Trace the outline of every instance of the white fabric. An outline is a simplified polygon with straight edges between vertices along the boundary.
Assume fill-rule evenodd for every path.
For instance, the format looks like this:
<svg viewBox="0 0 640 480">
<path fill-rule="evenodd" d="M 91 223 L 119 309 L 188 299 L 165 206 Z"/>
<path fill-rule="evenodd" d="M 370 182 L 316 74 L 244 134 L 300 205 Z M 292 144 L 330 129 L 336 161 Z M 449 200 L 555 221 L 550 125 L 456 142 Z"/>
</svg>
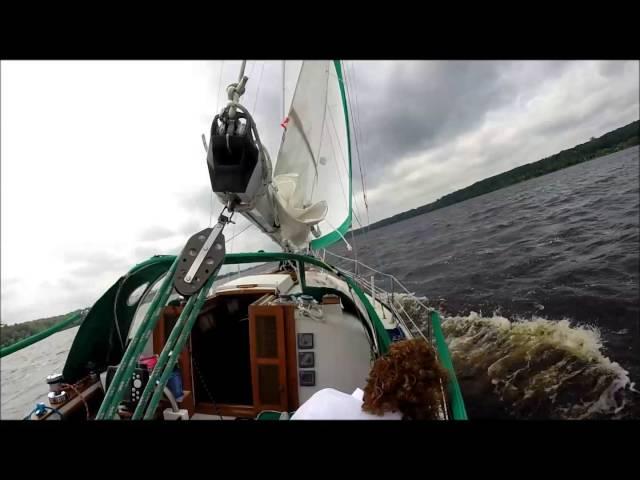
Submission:
<svg viewBox="0 0 640 480">
<path fill-rule="evenodd" d="M 324 201 L 317 202 L 307 207 L 299 208 L 295 206 L 294 196 L 296 192 L 297 184 L 297 174 L 285 174 L 274 177 L 274 183 L 277 189 L 276 197 L 281 208 L 286 210 L 287 214 L 296 221 L 308 225 L 314 225 L 324 220 L 327 213 L 327 203 Z"/>
<path fill-rule="evenodd" d="M 328 388 L 317 392 L 298 408 L 290 420 L 401 420 L 402 416 L 399 412 L 388 412 L 381 416 L 368 413 L 362 410 L 363 398 L 363 391 L 360 389 L 356 389 L 351 396 L 334 389 Z"/>
<path fill-rule="evenodd" d="M 290 82 L 285 82 L 285 91 L 288 119 L 273 172 L 275 182 L 278 191 L 276 195 L 276 206 L 281 223 L 287 223 L 281 230 L 281 236 L 300 248 L 305 248 L 312 239 L 310 227 L 316 224 L 321 236 L 327 235 L 344 223 L 350 213 L 351 182 L 349 163 L 349 139 L 347 122 L 336 67 L 331 60 L 297 62 L 295 89 L 292 93 Z"/>
<path fill-rule="evenodd" d="M 295 250 L 301 250 L 307 247 L 310 227 L 324 220 L 327 213 L 327 203 L 324 201 L 320 201 L 310 206 L 302 208 L 296 207 L 293 199 L 296 191 L 298 178 L 297 174 L 285 174 L 274 177 L 274 183 L 277 189 L 275 196 L 279 217 L 281 238 L 287 241 L 288 245 Z"/>
</svg>

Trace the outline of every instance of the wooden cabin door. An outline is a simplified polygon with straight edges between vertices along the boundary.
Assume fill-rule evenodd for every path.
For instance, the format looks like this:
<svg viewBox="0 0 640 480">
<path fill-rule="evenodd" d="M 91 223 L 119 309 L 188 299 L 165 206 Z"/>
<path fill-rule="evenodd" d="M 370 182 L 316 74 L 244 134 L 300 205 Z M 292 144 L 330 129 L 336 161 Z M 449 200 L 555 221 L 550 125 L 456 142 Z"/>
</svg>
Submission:
<svg viewBox="0 0 640 480">
<path fill-rule="evenodd" d="M 260 305 L 253 305 L 249 306 L 249 321 L 251 365 L 254 409 L 258 413 L 264 410 L 287 411 L 288 405 L 285 330 L 284 310 L 280 306 Z"/>
</svg>

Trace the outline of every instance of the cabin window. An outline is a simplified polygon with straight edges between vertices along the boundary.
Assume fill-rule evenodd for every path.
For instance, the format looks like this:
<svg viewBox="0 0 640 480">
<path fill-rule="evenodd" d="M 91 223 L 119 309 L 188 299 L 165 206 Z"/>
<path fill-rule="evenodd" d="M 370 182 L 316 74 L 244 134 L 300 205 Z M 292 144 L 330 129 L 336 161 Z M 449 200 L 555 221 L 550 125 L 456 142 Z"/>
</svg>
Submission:
<svg viewBox="0 0 640 480">
<path fill-rule="evenodd" d="M 257 356 L 263 358 L 277 358 L 278 354 L 277 349 L 278 344 L 277 343 L 276 318 L 271 316 L 256 315 L 256 338 Z"/>
<path fill-rule="evenodd" d="M 126 302 L 128 306 L 134 306 L 140 299 L 149 284 L 150 283 L 146 282 L 135 289 L 129 296 Z"/>
<path fill-rule="evenodd" d="M 139 302 L 129 330 L 128 339 L 132 338 L 137 331 L 148 310 L 151 303 L 155 297 L 166 276 L 166 273 L 159 277 Z M 171 301 L 181 297 L 177 292 L 173 291 L 168 300 Z M 135 293 L 135 291 L 131 294 Z"/>
</svg>

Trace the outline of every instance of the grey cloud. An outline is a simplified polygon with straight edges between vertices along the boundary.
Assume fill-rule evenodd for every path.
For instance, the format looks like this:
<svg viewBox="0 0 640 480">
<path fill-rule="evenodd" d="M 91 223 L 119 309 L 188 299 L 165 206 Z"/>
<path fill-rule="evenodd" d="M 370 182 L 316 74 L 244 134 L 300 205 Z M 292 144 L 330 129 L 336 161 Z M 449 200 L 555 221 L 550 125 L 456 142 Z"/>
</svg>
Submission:
<svg viewBox="0 0 640 480">
<path fill-rule="evenodd" d="M 21 280 L 17 278 L 9 278 L 11 279 L 2 280 L 1 284 L 0 293 L 0 299 L 6 299 L 13 296 L 18 289 L 20 288 Z"/>
<path fill-rule="evenodd" d="M 527 88 L 521 87 L 517 95 L 526 98 L 542 95 L 543 105 L 530 114 L 519 111 L 507 102 L 498 127 L 492 126 L 485 120 L 447 140 L 429 148 L 421 149 L 419 154 L 399 159 L 382 170 L 383 181 L 370 190 L 372 221 L 427 203 L 455 190 L 525 163 L 532 162 L 587 141 L 592 136 L 598 136 L 638 119 L 639 103 L 637 88 L 638 75 L 623 69 L 615 70 L 623 73 L 603 81 L 592 81 L 601 69 L 590 70 L 579 62 L 573 62 L 569 66 L 556 64 L 539 64 L 540 69 L 549 69 L 553 74 L 568 75 L 553 81 L 547 79 L 539 85 L 534 82 Z M 504 70 L 514 74 L 517 79 L 522 73 L 523 67 L 510 66 Z M 532 75 L 532 66 L 528 65 L 527 75 Z M 570 68 L 577 68 L 571 76 Z"/>
<path fill-rule="evenodd" d="M 147 229 L 139 236 L 139 240 L 144 241 L 155 241 L 174 236 L 175 232 L 171 230 L 164 226 L 154 226 Z"/>
<path fill-rule="evenodd" d="M 354 66 L 348 65 L 355 74 L 353 85 L 357 88 L 361 136 L 360 153 L 368 171 L 368 187 L 372 188 L 383 180 L 382 175 L 385 165 L 390 165 L 402 158 L 452 141 L 459 136 L 479 126 L 489 111 L 499 108 L 514 101 L 522 90 L 522 83 L 533 83 L 543 76 L 548 79 L 560 75 L 567 67 L 566 62 L 544 62 L 528 65 L 528 69 L 517 76 L 521 82 L 515 83 L 509 73 L 522 67 L 522 63 L 486 61 L 445 61 L 441 62 L 391 62 L 384 65 L 392 71 L 381 72 L 378 62 L 357 62 Z"/>
<path fill-rule="evenodd" d="M 117 275 L 125 274 L 128 269 L 133 266 L 128 262 L 124 260 L 121 260 L 116 263 L 102 264 L 87 264 L 74 268 L 69 271 L 69 274 L 74 277 L 87 278 L 91 279 L 97 275 L 107 272 L 111 272 Z"/>
<path fill-rule="evenodd" d="M 181 225 L 180 229 L 180 233 L 185 237 L 185 243 L 189 237 L 199 231 L 210 226 L 207 224 L 205 224 L 197 219 L 191 219 Z M 216 216 L 218 212 L 215 212 L 212 219 L 212 223 L 216 221 Z"/>
<path fill-rule="evenodd" d="M 11 278 L 4 279 L 2 280 L 1 285 L 1 290 L 3 295 L 7 294 L 17 288 L 18 288 L 19 284 L 23 282 L 24 281 L 17 277 L 9 277 Z"/>
<path fill-rule="evenodd" d="M 177 243 L 167 249 L 166 254 L 177 255 L 181 252 L 185 245 L 187 241 L 187 239 L 186 238 L 184 242 Z"/>
<path fill-rule="evenodd" d="M 129 264 L 132 266 L 136 263 L 143 261 L 155 255 L 168 253 L 158 246 L 152 244 L 150 245 L 145 245 L 137 247 L 133 250 L 133 256 Z"/>
<path fill-rule="evenodd" d="M 208 182 L 205 187 L 186 193 L 179 201 L 181 205 L 185 210 L 193 212 L 194 214 L 201 213 L 209 214 L 211 212 L 212 202 L 212 191 Z M 215 211 L 218 205 L 222 208 L 221 204 L 217 198 L 213 198 L 213 210 Z"/>
<path fill-rule="evenodd" d="M 93 254 L 87 254 L 84 260 L 76 263 L 80 264 L 69 269 L 69 277 L 83 279 L 96 277 L 98 275 L 106 273 L 113 273 L 117 275 L 125 274 L 132 265 L 124 256 L 111 254 L 107 252 L 93 252 Z"/>
<path fill-rule="evenodd" d="M 599 71 L 603 76 L 610 77 L 616 76 L 621 74 L 630 62 L 626 61 L 612 60 L 614 61 L 606 61 L 601 63 Z"/>
<path fill-rule="evenodd" d="M 1 283 L 3 287 L 7 287 L 12 286 L 23 281 L 18 277 L 9 277 L 5 279 L 3 279 Z"/>
<path fill-rule="evenodd" d="M 84 250 L 76 249 L 78 250 L 71 250 L 62 252 L 62 256 L 63 260 L 67 263 L 83 263 L 91 260 L 95 254 L 95 252 L 91 252 Z"/>
</svg>

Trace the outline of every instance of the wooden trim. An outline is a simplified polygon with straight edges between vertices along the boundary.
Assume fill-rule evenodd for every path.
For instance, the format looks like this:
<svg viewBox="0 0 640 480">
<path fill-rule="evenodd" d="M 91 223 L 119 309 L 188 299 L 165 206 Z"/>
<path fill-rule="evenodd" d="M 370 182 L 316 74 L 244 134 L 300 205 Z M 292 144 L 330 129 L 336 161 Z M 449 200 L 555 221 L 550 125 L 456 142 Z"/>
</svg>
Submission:
<svg viewBox="0 0 640 480">
<path fill-rule="evenodd" d="M 278 290 L 275 288 L 266 288 L 258 289 L 242 288 L 237 289 L 220 291 L 216 293 L 214 298 L 220 296 L 236 295 L 257 294 L 275 294 Z"/>
<path fill-rule="evenodd" d="M 271 293 L 266 293 L 250 305 L 257 306 L 267 306 L 276 299 L 275 295 Z"/>
<path fill-rule="evenodd" d="M 237 417 L 248 417 L 252 418 L 256 416 L 256 410 L 253 406 L 247 405 L 219 404 L 215 405 L 209 402 L 200 402 L 195 405 L 194 412 L 212 415 L 219 415 Z"/>
<path fill-rule="evenodd" d="M 76 395 L 74 397 L 62 405 L 58 406 L 49 404 L 48 406 L 55 408 L 64 416 L 69 414 L 80 408 L 84 411 L 84 403 L 80 396 Z M 94 397 L 103 391 L 101 383 L 99 381 L 92 384 L 87 388 L 80 392 L 85 401 L 89 404 Z M 59 416 L 56 413 L 49 411 L 38 420 L 59 420 Z"/>
<path fill-rule="evenodd" d="M 164 344 L 165 338 L 165 331 L 164 333 L 165 327 L 164 316 L 165 315 L 161 314 L 160 318 L 155 327 L 152 334 L 153 336 L 153 353 L 159 355 L 162 350 Z"/>
<path fill-rule="evenodd" d="M 283 305 L 282 308 L 284 312 L 285 324 L 286 352 L 287 389 L 288 393 L 288 400 L 287 411 L 295 410 L 299 407 L 297 355 L 297 341 L 295 319 L 295 309 L 293 305 Z"/>
<path fill-rule="evenodd" d="M 322 298 L 322 304 L 327 305 L 336 304 L 340 304 L 340 298 L 338 295 L 334 294 L 324 294 Z"/>
<path fill-rule="evenodd" d="M 238 290 L 231 290 L 218 293 L 213 296 L 208 298 L 203 306 L 200 311 L 199 316 L 207 313 L 211 311 L 217 305 L 217 301 L 219 297 L 227 296 L 232 295 L 238 296 L 254 294 L 255 295 L 274 294 L 274 289 L 258 290 L 247 290 L 242 289 Z"/>
<path fill-rule="evenodd" d="M 287 379 L 286 374 L 287 370 L 286 363 L 286 345 L 284 331 L 284 317 L 283 310 L 279 306 L 265 305 L 256 305 L 254 304 L 249 306 L 249 328 L 253 399 L 254 408 L 258 411 L 267 410 L 287 410 L 288 396 Z M 277 353 L 277 358 L 273 359 L 259 358 L 257 355 L 256 316 L 264 316 L 275 317 L 276 323 Z M 258 376 L 258 366 L 262 364 L 273 364 L 278 365 L 279 383 L 279 404 L 263 404 L 260 399 L 260 392 Z"/>
<path fill-rule="evenodd" d="M 170 334 L 166 327 L 167 322 L 171 320 L 177 320 L 183 310 L 183 306 L 167 306 L 162 310 L 161 315 L 156 327 L 153 332 L 153 354 L 160 355 Z M 180 369 L 182 378 L 182 386 L 185 393 L 185 407 L 192 413 L 194 400 L 193 395 L 189 395 L 190 401 L 186 396 L 186 392 L 193 392 L 193 375 L 191 363 L 191 353 L 192 349 L 191 338 L 190 334 L 177 362 Z"/>
<path fill-rule="evenodd" d="M 281 361 L 282 361 L 280 357 L 276 358 L 256 358 L 254 362 L 258 365 L 280 365 Z"/>
</svg>

